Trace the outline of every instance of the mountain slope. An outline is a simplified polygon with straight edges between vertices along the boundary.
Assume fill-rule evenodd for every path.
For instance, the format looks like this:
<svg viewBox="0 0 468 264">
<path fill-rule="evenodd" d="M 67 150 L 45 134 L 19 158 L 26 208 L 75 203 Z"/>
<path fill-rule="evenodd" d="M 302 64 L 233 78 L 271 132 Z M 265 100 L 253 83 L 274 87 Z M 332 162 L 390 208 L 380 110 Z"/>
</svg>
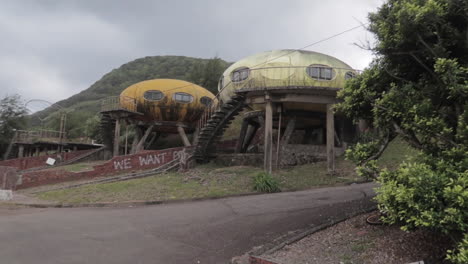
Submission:
<svg viewBox="0 0 468 264">
<path fill-rule="evenodd" d="M 67 112 L 67 130 L 71 130 L 75 129 L 78 137 L 82 132 L 79 125 L 84 125 L 85 121 L 99 112 L 100 108 L 100 100 L 109 96 L 116 96 L 127 87 L 135 83 L 149 79 L 162 78 L 180 79 L 194 82 L 203 86 L 203 78 L 199 75 L 204 73 L 200 69 L 216 60 L 216 64 L 219 69 L 214 75 L 220 75 L 229 65 L 229 63 L 217 58 L 213 59 L 203 59 L 180 56 L 152 56 L 134 60 L 119 67 L 106 74 L 87 89 L 64 100 L 57 102 L 57 104 L 65 108 Z M 58 119 L 57 108 L 50 107 L 31 115 L 31 125 L 39 125 L 38 119 L 46 119 L 45 126 L 51 129 L 58 129 Z M 215 93 L 216 87 L 205 87 Z M 213 76 L 217 81 L 218 76 Z"/>
</svg>

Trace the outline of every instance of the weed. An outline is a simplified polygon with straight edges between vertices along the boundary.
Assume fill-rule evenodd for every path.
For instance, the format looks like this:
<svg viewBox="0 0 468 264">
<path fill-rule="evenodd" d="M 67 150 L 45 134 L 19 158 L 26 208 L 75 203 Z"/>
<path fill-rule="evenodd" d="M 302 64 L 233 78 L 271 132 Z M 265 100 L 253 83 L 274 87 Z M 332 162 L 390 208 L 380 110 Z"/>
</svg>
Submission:
<svg viewBox="0 0 468 264">
<path fill-rule="evenodd" d="M 260 172 L 254 176 L 254 190 L 257 191 L 271 193 L 280 191 L 279 184 L 277 180 L 273 178 L 270 174 L 264 172 Z"/>
</svg>

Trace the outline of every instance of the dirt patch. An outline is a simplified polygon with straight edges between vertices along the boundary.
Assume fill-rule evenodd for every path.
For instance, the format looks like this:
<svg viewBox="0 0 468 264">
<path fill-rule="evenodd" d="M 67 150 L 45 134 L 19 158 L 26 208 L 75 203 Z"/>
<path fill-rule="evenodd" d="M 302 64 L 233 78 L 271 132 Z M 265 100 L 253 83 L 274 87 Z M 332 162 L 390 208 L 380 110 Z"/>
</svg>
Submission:
<svg viewBox="0 0 468 264">
<path fill-rule="evenodd" d="M 420 230 L 413 232 L 404 232 L 397 226 L 376 226 L 367 224 L 365 220 L 371 213 L 355 217 L 319 232 L 313 234 L 293 244 L 286 246 L 282 249 L 266 257 L 277 260 L 280 263 L 310 264 L 315 263 L 370 263 L 374 264 L 405 263 L 409 263 L 423 260 L 427 263 L 443 263 L 444 257 L 447 249 L 451 247 L 449 239 L 427 231 Z"/>
</svg>

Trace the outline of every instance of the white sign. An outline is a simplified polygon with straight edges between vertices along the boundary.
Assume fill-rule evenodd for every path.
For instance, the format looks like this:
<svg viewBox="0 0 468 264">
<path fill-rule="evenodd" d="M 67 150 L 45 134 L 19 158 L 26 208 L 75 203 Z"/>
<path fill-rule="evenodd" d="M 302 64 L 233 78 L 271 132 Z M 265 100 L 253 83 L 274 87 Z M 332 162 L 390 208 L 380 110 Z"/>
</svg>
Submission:
<svg viewBox="0 0 468 264">
<path fill-rule="evenodd" d="M 46 164 L 51 165 L 51 166 L 55 164 L 56 160 L 52 158 L 48 158 L 46 162 Z"/>
<path fill-rule="evenodd" d="M 13 194 L 12 190 L 0 190 L 0 200 L 5 201 L 12 200 L 13 198 Z"/>
</svg>

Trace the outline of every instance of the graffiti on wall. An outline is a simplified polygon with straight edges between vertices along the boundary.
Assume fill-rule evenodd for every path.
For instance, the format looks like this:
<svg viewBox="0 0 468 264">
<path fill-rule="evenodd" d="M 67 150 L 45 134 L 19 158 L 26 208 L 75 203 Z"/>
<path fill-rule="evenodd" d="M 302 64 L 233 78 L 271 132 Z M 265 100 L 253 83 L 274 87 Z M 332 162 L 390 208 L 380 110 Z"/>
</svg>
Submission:
<svg viewBox="0 0 468 264">
<path fill-rule="evenodd" d="M 182 159 L 186 156 L 185 149 L 179 150 L 172 150 L 168 152 L 152 153 L 137 155 L 116 160 L 113 161 L 114 170 L 118 171 L 151 166 L 158 166 L 163 165 L 173 160 L 178 159 Z"/>
</svg>

